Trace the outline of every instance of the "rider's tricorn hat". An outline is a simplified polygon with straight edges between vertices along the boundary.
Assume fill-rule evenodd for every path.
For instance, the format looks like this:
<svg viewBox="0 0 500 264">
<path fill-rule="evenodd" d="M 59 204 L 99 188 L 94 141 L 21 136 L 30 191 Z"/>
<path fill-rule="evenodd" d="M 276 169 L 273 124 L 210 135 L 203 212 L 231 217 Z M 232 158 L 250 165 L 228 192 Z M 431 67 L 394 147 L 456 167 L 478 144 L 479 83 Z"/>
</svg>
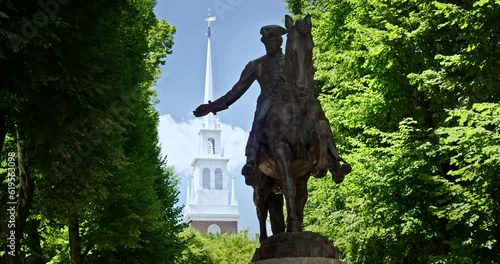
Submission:
<svg viewBox="0 0 500 264">
<path fill-rule="evenodd" d="M 287 30 L 284 28 L 278 25 L 268 25 L 266 26 L 265 26 L 260 29 L 260 33 L 262 36 L 262 40 L 266 39 L 270 37 L 278 37 L 287 33 Z"/>
</svg>

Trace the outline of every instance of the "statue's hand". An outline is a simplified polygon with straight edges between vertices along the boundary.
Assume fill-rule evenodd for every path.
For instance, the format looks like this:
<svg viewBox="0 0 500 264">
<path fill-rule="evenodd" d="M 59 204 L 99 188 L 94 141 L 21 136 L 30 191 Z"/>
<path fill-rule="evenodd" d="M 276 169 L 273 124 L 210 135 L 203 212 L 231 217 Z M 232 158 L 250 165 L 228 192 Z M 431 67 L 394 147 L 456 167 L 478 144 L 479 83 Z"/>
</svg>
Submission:
<svg viewBox="0 0 500 264">
<path fill-rule="evenodd" d="M 211 112 L 210 105 L 208 104 L 203 104 L 199 106 L 193 111 L 193 114 L 197 117 L 201 117 L 206 115 Z"/>
</svg>

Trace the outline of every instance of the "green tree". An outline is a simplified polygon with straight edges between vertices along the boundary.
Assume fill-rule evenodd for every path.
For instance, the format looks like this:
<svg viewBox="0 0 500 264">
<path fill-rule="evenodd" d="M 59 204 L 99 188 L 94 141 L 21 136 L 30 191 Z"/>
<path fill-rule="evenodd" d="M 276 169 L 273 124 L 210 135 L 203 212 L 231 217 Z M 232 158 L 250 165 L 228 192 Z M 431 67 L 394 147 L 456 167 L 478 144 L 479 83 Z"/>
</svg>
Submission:
<svg viewBox="0 0 500 264">
<path fill-rule="evenodd" d="M 494 25 L 500 22 L 500 4 L 495 1 L 373 1 L 358 0 L 348 1 L 325 0 L 309 1 L 289 0 L 289 9 L 296 14 L 310 13 L 313 17 L 314 58 L 317 84 L 322 88 L 321 102 L 329 118 L 341 152 L 353 166 L 353 171 L 342 185 L 336 186 L 327 181 L 310 181 L 310 196 L 305 221 L 309 228 L 329 236 L 340 247 L 342 257 L 352 263 L 492 263 L 500 257 L 498 243 L 494 238 L 498 233 L 498 197 L 495 193 L 498 183 L 489 175 L 496 174 L 488 165 L 496 160 L 487 158 L 484 147 L 493 155 L 498 147 L 496 117 L 482 111 L 494 113 L 500 98 L 499 80 L 500 72 L 500 37 Z M 469 145 L 454 137 L 470 135 L 473 130 L 476 137 Z M 466 129 L 452 117 L 459 114 L 462 119 L 471 119 Z M 471 161 L 478 162 L 472 181 L 469 173 Z M 460 134 L 449 135 L 450 131 L 464 131 Z M 475 103 L 489 103 L 486 107 Z M 492 133 L 478 133 L 485 129 Z M 481 114 L 483 119 L 473 117 Z"/>
<path fill-rule="evenodd" d="M 19 195 L 16 217 L 16 243 L 22 247 L 15 258 L 2 254 L 7 263 L 43 263 L 50 260 L 55 263 L 101 262 L 99 254 L 107 255 L 110 262 L 122 260 L 155 263 L 159 259 L 175 259 L 185 244 L 177 235 L 184 227 L 179 221 L 180 209 L 174 206 L 177 200 L 176 181 L 171 169 L 166 168 L 160 154 L 157 131 L 158 117 L 153 105 L 157 100 L 151 87 L 159 75 L 159 65 L 165 63 L 164 57 L 171 52 L 175 28 L 164 21 L 158 21 L 153 13 L 154 1 L 111 1 L 31 2 L 3 1 L 0 5 L 0 110 L 0 148 L 3 156 L 12 151 L 17 153 L 17 166 L 20 172 Z M 6 217 L 2 209 L 2 227 Z M 141 261 L 130 256 L 143 256 Z M 2 202 L 7 199 L 2 191 Z"/>
<path fill-rule="evenodd" d="M 440 191 L 448 195 L 446 204 L 431 207 L 437 216 L 448 220 L 447 227 L 452 233 L 449 243 L 453 250 L 451 255 L 446 260 L 451 263 L 460 261 L 467 262 L 473 259 L 475 263 L 493 263 L 498 261 L 500 249 L 498 242 L 500 231 L 498 219 L 500 212 L 500 195 L 498 191 L 500 187 L 500 180 L 498 176 L 500 172 L 500 104 L 487 103 L 473 104 L 471 109 L 463 108 L 450 111 L 450 116 L 447 120 L 447 124 L 436 131 L 441 137 L 441 151 L 449 157 L 452 168 L 448 173 L 450 177 L 446 179 L 436 177 L 432 178 L 441 187 Z"/>
<path fill-rule="evenodd" d="M 182 253 L 182 257 L 178 263 L 196 263 L 209 264 L 213 263 L 222 264 L 241 264 L 250 262 L 257 247 L 259 247 L 259 241 L 255 238 L 249 238 L 248 230 L 245 230 L 235 234 L 228 233 L 222 234 L 202 234 L 192 228 L 188 228 L 183 232 L 182 236 L 189 241 L 189 245 Z"/>
</svg>

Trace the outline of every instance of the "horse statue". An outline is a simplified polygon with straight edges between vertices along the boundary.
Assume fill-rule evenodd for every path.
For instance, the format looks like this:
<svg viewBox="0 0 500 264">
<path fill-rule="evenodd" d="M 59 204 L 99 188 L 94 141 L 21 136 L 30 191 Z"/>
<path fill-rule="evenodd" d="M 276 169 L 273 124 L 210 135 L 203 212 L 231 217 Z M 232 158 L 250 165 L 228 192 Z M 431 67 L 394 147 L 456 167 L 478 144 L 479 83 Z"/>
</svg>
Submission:
<svg viewBox="0 0 500 264">
<path fill-rule="evenodd" d="M 315 177 L 324 177 L 330 169 L 334 182 L 341 183 L 346 175 L 351 171 L 350 165 L 339 157 L 332 135 L 329 123 L 317 97 L 314 82 L 314 69 L 312 59 L 313 41 L 311 33 L 312 24 L 310 16 L 297 20 L 294 25 L 292 18 L 288 14 L 285 18 L 285 26 L 288 32 L 287 36 L 285 58 L 285 84 L 284 89 L 278 97 L 268 114 L 264 131 L 267 138 L 267 146 L 261 150 L 259 164 L 259 168 L 254 186 L 254 202 L 256 206 L 260 229 L 260 242 L 267 238 L 266 222 L 269 211 L 273 234 L 285 232 L 285 227 L 283 209 L 283 194 L 285 198 L 287 214 L 286 232 L 302 232 L 303 214 L 304 207 L 308 197 L 307 183 L 311 175 Z M 341 167 L 339 161 L 343 162 Z"/>
</svg>

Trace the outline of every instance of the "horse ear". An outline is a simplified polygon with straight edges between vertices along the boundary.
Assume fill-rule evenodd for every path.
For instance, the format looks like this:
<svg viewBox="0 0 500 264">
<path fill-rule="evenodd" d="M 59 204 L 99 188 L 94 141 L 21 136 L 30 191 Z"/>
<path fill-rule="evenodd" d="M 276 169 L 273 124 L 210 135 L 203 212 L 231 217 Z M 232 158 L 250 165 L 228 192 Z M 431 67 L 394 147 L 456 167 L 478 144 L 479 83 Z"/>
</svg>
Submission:
<svg viewBox="0 0 500 264">
<path fill-rule="evenodd" d="M 285 26 L 287 30 L 291 28 L 293 25 L 293 21 L 291 17 L 287 15 L 285 15 Z"/>
<path fill-rule="evenodd" d="M 309 13 L 308 15 L 306 15 L 304 19 L 305 19 L 307 25 L 312 27 L 311 16 Z"/>
</svg>

